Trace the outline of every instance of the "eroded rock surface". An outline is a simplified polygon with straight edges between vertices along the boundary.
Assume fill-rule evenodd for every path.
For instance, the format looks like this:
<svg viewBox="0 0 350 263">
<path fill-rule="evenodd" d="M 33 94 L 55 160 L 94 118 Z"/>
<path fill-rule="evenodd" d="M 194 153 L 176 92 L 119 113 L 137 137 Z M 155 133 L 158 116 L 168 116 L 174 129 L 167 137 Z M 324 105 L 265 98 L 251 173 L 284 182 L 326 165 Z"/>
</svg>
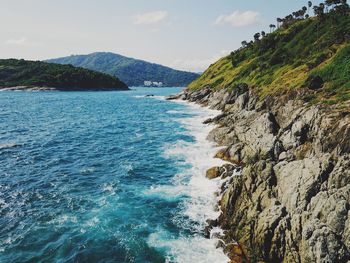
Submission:
<svg viewBox="0 0 350 263">
<path fill-rule="evenodd" d="M 245 88 L 228 92 L 224 90 L 213 92 L 208 87 L 197 91 L 186 91 L 176 97 L 195 102 L 224 111 L 217 117 L 206 122 L 216 122 L 217 126 L 210 134 L 208 138 L 227 148 L 220 151 L 217 156 L 242 167 L 241 173 L 233 178 L 222 190 L 220 205 L 222 213 L 216 224 L 221 226 L 225 231 L 223 241 L 227 244 L 238 242 L 250 262 L 329 262 L 350 263 L 350 120 L 349 105 L 336 106 L 308 105 L 296 98 L 266 99 L 262 101 L 252 92 Z M 209 177 L 221 176 L 219 167 L 209 172 Z M 232 263 L 237 261 L 237 254 L 232 252 Z"/>
</svg>

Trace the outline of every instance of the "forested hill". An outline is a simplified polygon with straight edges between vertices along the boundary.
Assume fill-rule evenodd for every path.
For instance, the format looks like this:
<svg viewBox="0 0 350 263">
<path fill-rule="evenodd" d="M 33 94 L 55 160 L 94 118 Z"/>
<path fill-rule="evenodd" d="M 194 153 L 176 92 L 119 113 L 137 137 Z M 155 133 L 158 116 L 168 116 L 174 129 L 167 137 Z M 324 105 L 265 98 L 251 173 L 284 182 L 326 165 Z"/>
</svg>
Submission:
<svg viewBox="0 0 350 263">
<path fill-rule="evenodd" d="M 69 91 L 74 90 L 126 90 L 128 89 L 127 85 L 115 77 L 105 74 L 81 68 L 78 68 L 71 65 L 60 65 L 36 61 L 31 61 L 11 59 L 0 60 L 0 89 L 21 86 L 27 88 L 38 88 L 36 89 L 53 88 L 59 90 L 65 90 Z"/>
<path fill-rule="evenodd" d="M 87 55 L 74 55 L 67 57 L 47 60 L 47 62 L 62 64 L 72 64 L 72 65 L 102 72 L 119 78 L 129 86 L 142 86 L 145 81 L 161 82 L 166 86 L 171 86 L 182 87 L 186 86 L 198 77 L 200 74 L 176 70 L 157 64 L 131 58 L 112 53 L 102 52 L 98 52 Z"/>
<path fill-rule="evenodd" d="M 311 17 L 307 14 L 312 12 L 312 7 L 305 7 L 283 18 L 277 18 L 277 25 L 270 25 L 270 29 L 252 35 L 252 41 L 242 41 L 242 47 L 215 63 L 198 79 L 190 85 L 190 89 L 197 89 L 207 87 L 214 89 L 233 89 L 242 85 L 252 88 L 263 97 L 270 95 L 276 95 L 292 91 L 297 91 L 305 94 L 304 99 L 313 102 L 323 101 L 325 103 L 332 104 L 350 99 L 350 21 L 349 8 L 346 3 L 342 4 L 338 1 L 327 1 L 313 8 L 316 16 Z"/>
</svg>

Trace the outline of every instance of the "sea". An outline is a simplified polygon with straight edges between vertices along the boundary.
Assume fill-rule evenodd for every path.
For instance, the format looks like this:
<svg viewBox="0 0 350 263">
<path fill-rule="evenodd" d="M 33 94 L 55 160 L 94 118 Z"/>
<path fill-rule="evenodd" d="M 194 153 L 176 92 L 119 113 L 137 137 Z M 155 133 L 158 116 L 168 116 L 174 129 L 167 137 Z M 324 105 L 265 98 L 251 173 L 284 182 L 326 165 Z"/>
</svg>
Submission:
<svg viewBox="0 0 350 263">
<path fill-rule="evenodd" d="M 102 92 L 22 92 L 8 91 L 0 92 L 0 263 L 23 262 L 131 262 L 227 263 L 228 259 L 220 248 L 216 248 L 218 241 L 215 237 L 208 239 L 203 235 L 207 219 L 215 219 L 220 213 L 217 204 L 221 179 L 209 180 L 205 178 L 206 170 L 223 162 L 213 157 L 218 148 L 206 139 L 213 126 L 202 124 L 205 119 L 216 116 L 219 112 L 185 102 L 165 100 L 166 96 L 180 92 L 181 88 L 134 88 L 130 91 Z"/>
</svg>

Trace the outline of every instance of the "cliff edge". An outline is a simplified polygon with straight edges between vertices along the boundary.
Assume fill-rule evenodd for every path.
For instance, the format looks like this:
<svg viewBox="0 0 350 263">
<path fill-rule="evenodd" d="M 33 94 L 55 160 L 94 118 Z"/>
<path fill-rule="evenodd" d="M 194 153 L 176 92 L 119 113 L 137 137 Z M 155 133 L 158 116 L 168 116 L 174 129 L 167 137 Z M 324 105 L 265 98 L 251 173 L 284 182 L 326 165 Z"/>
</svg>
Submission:
<svg viewBox="0 0 350 263">
<path fill-rule="evenodd" d="M 346 32 L 336 42 L 334 36 L 350 25 L 349 13 L 331 9 L 328 14 L 323 13 L 308 19 L 285 20 L 280 29 L 262 39 L 258 39 L 212 65 L 201 77 L 175 98 L 191 101 L 216 109 L 222 110 L 222 114 L 205 122 L 214 122 L 218 126 L 209 134 L 209 139 L 226 148 L 215 155 L 230 162 L 232 167 L 241 166 L 240 175 L 233 176 L 227 166 L 214 168 L 209 173 L 211 178 L 232 176 L 229 183 L 222 186 L 219 206 L 222 212 L 217 220 L 209 222 L 209 227 L 220 226 L 224 231 L 222 246 L 233 262 L 350 262 L 350 112 L 349 89 L 350 72 L 349 37 Z M 337 27 L 334 21 L 342 21 L 343 27 Z M 286 50 L 287 55 L 276 50 Z M 262 42 L 271 43 L 268 48 Z"/>
</svg>

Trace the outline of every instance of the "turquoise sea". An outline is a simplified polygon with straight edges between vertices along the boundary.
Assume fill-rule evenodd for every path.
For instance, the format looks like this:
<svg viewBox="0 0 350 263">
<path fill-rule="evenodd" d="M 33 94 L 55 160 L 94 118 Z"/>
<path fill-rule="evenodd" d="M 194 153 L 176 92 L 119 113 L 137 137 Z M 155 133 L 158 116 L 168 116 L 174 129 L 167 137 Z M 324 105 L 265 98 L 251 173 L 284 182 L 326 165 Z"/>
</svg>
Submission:
<svg viewBox="0 0 350 263">
<path fill-rule="evenodd" d="M 221 182 L 204 179 L 206 169 L 221 162 L 212 158 L 217 149 L 205 139 L 212 127 L 201 123 L 206 119 L 219 113 L 182 102 L 165 101 L 164 96 L 180 92 L 179 88 L 136 88 L 126 92 L 0 92 L 0 262 L 169 262 L 228 262 L 221 249 L 215 249 L 216 239 L 205 239 L 203 232 L 206 220 L 218 216 L 215 193 Z"/>
</svg>

